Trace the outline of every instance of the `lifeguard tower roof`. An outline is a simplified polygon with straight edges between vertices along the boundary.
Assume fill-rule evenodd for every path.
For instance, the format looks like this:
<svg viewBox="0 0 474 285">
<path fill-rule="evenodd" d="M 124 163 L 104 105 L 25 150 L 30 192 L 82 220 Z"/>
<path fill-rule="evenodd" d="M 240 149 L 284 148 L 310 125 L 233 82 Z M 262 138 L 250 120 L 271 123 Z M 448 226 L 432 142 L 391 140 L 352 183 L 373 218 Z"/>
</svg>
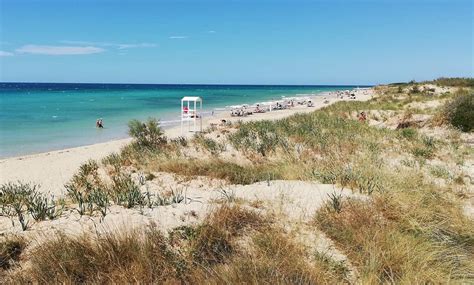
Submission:
<svg viewBox="0 0 474 285">
<path fill-rule="evenodd" d="M 186 96 L 184 97 L 183 97 L 181 101 L 201 101 L 203 100 L 199 97 L 193 96 Z"/>
</svg>

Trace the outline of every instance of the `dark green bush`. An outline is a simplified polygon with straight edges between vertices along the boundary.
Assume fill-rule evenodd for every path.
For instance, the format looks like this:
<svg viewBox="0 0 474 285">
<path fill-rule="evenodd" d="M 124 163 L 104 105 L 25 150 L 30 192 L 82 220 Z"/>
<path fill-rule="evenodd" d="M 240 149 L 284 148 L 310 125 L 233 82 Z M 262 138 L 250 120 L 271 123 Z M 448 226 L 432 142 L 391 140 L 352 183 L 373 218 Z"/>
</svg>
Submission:
<svg viewBox="0 0 474 285">
<path fill-rule="evenodd" d="M 474 87 L 474 78 L 439 78 L 435 80 L 432 82 L 440 86 L 446 86 L 465 87 Z"/>
<path fill-rule="evenodd" d="M 474 130 L 474 94 L 471 93 L 462 95 L 456 97 L 446 105 L 444 110 L 446 113 L 447 120 L 455 127 L 459 129 L 464 132 L 469 132 Z"/>
</svg>

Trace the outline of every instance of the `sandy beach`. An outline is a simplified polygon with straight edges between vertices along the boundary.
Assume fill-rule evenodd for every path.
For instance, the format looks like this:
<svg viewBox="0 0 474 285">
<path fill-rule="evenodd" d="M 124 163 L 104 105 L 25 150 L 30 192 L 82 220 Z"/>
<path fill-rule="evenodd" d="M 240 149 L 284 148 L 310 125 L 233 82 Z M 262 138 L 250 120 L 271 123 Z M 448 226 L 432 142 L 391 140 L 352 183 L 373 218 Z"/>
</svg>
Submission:
<svg viewBox="0 0 474 285">
<path fill-rule="evenodd" d="M 129 137 L 128 139 L 116 140 L 97 144 L 35 154 L 8 158 L 0 160 L 0 183 L 12 182 L 17 181 L 27 182 L 39 185 L 42 192 L 60 195 L 64 193 L 64 184 L 68 182 L 81 164 L 91 159 L 96 160 L 104 157 L 111 153 L 120 151 L 120 149 L 131 141 Z M 244 117 L 231 117 L 230 112 L 226 111 L 218 113 L 211 117 L 203 118 L 203 130 L 213 124 L 218 124 L 224 119 L 230 121 L 275 120 L 283 118 L 298 113 L 305 112 L 311 112 L 338 101 L 345 100 L 352 100 L 345 97 L 344 99 L 337 99 L 335 93 L 313 96 L 314 107 L 298 106 L 288 109 L 256 114 L 251 115 Z M 181 136 L 190 137 L 195 134 L 192 132 L 187 132 L 181 133 L 181 126 L 176 126 L 165 130 L 166 136 L 172 138 Z M 371 98 L 373 90 L 369 89 L 365 93 L 362 88 L 360 91 L 356 91 L 356 100 L 367 100 Z M 323 99 L 326 98 L 329 102 L 325 104 Z"/>
</svg>

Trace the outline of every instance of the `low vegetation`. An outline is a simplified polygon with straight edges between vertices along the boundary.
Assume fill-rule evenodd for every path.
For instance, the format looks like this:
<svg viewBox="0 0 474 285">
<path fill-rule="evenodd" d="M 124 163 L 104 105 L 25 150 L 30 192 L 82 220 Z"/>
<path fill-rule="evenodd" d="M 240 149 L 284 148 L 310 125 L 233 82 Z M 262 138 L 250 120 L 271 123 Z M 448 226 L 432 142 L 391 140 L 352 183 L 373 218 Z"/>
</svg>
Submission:
<svg viewBox="0 0 474 285">
<path fill-rule="evenodd" d="M 448 102 L 443 109 L 444 115 L 446 120 L 454 127 L 459 129 L 464 132 L 470 132 L 474 130 L 474 93 L 465 92 L 467 93 L 457 96 Z"/>
<path fill-rule="evenodd" d="M 0 186 L 0 216 L 4 216 L 10 218 L 13 225 L 15 225 L 15 221 L 18 221 L 23 231 L 27 230 L 30 223 L 30 218 L 39 221 L 57 218 L 62 212 L 62 208 L 59 201 L 54 200 L 54 198 L 49 198 L 39 192 L 36 185 L 34 185 L 18 182 L 16 183 L 7 183 Z"/>
<path fill-rule="evenodd" d="M 5 270 L 9 269 L 10 267 L 14 266 L 15 262 L 18 262 L 21 254 L 27 245 L 25 239 L 17 236 L 8 237 L 1 241 L 0 242 L 0 269 Z M 0 279 L 2 274 L 0 273 Z"/>
<path fill-rule="evenodd" d="M 439 78 L 431 82 L 437 85 L 442 86 L 461 87 L 474 87 L 474 78 Z"/>
<path fill-rule="evenodd" d="M 255 212 L 236 205 L 224 204 L 210 213 L 203 223 L 195 227 L 177 228 L 166 237 L 154 226 L 150 226 L 146 231 L 137 230 L 114 232 L 96 237 L 86 236 L 73 237 L 60 234 L 33 249 L 30 254 L 30 266 L 9 276 L 7 282 L 12 281 L 24 283 L 201 283 L 209 284 L 270 282 L 285 283 L 330 283 L 344 280 L 344 275 L 333 271 L 329 260 L 323 260 L 314 258 L 282 229 L 274 225 L 271 217 L 265 217 Z M 312 264 L 311 259 L 318 262 Z"/>
</svg>

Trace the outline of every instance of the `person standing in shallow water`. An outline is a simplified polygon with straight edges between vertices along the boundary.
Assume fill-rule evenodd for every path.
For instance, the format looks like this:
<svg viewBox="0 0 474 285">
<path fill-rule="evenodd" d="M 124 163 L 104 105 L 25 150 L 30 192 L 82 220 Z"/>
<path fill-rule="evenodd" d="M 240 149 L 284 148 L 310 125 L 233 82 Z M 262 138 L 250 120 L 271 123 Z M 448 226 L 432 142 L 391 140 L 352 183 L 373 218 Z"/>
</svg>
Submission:
<svg viewBox="0 0 474 285">
<path fill-rule="evenodd" d="M 99 128 L 103 128 L 103 122 L 102 118 L 98 119 L 96 121 L 96 127 Z"/>
</svg>

